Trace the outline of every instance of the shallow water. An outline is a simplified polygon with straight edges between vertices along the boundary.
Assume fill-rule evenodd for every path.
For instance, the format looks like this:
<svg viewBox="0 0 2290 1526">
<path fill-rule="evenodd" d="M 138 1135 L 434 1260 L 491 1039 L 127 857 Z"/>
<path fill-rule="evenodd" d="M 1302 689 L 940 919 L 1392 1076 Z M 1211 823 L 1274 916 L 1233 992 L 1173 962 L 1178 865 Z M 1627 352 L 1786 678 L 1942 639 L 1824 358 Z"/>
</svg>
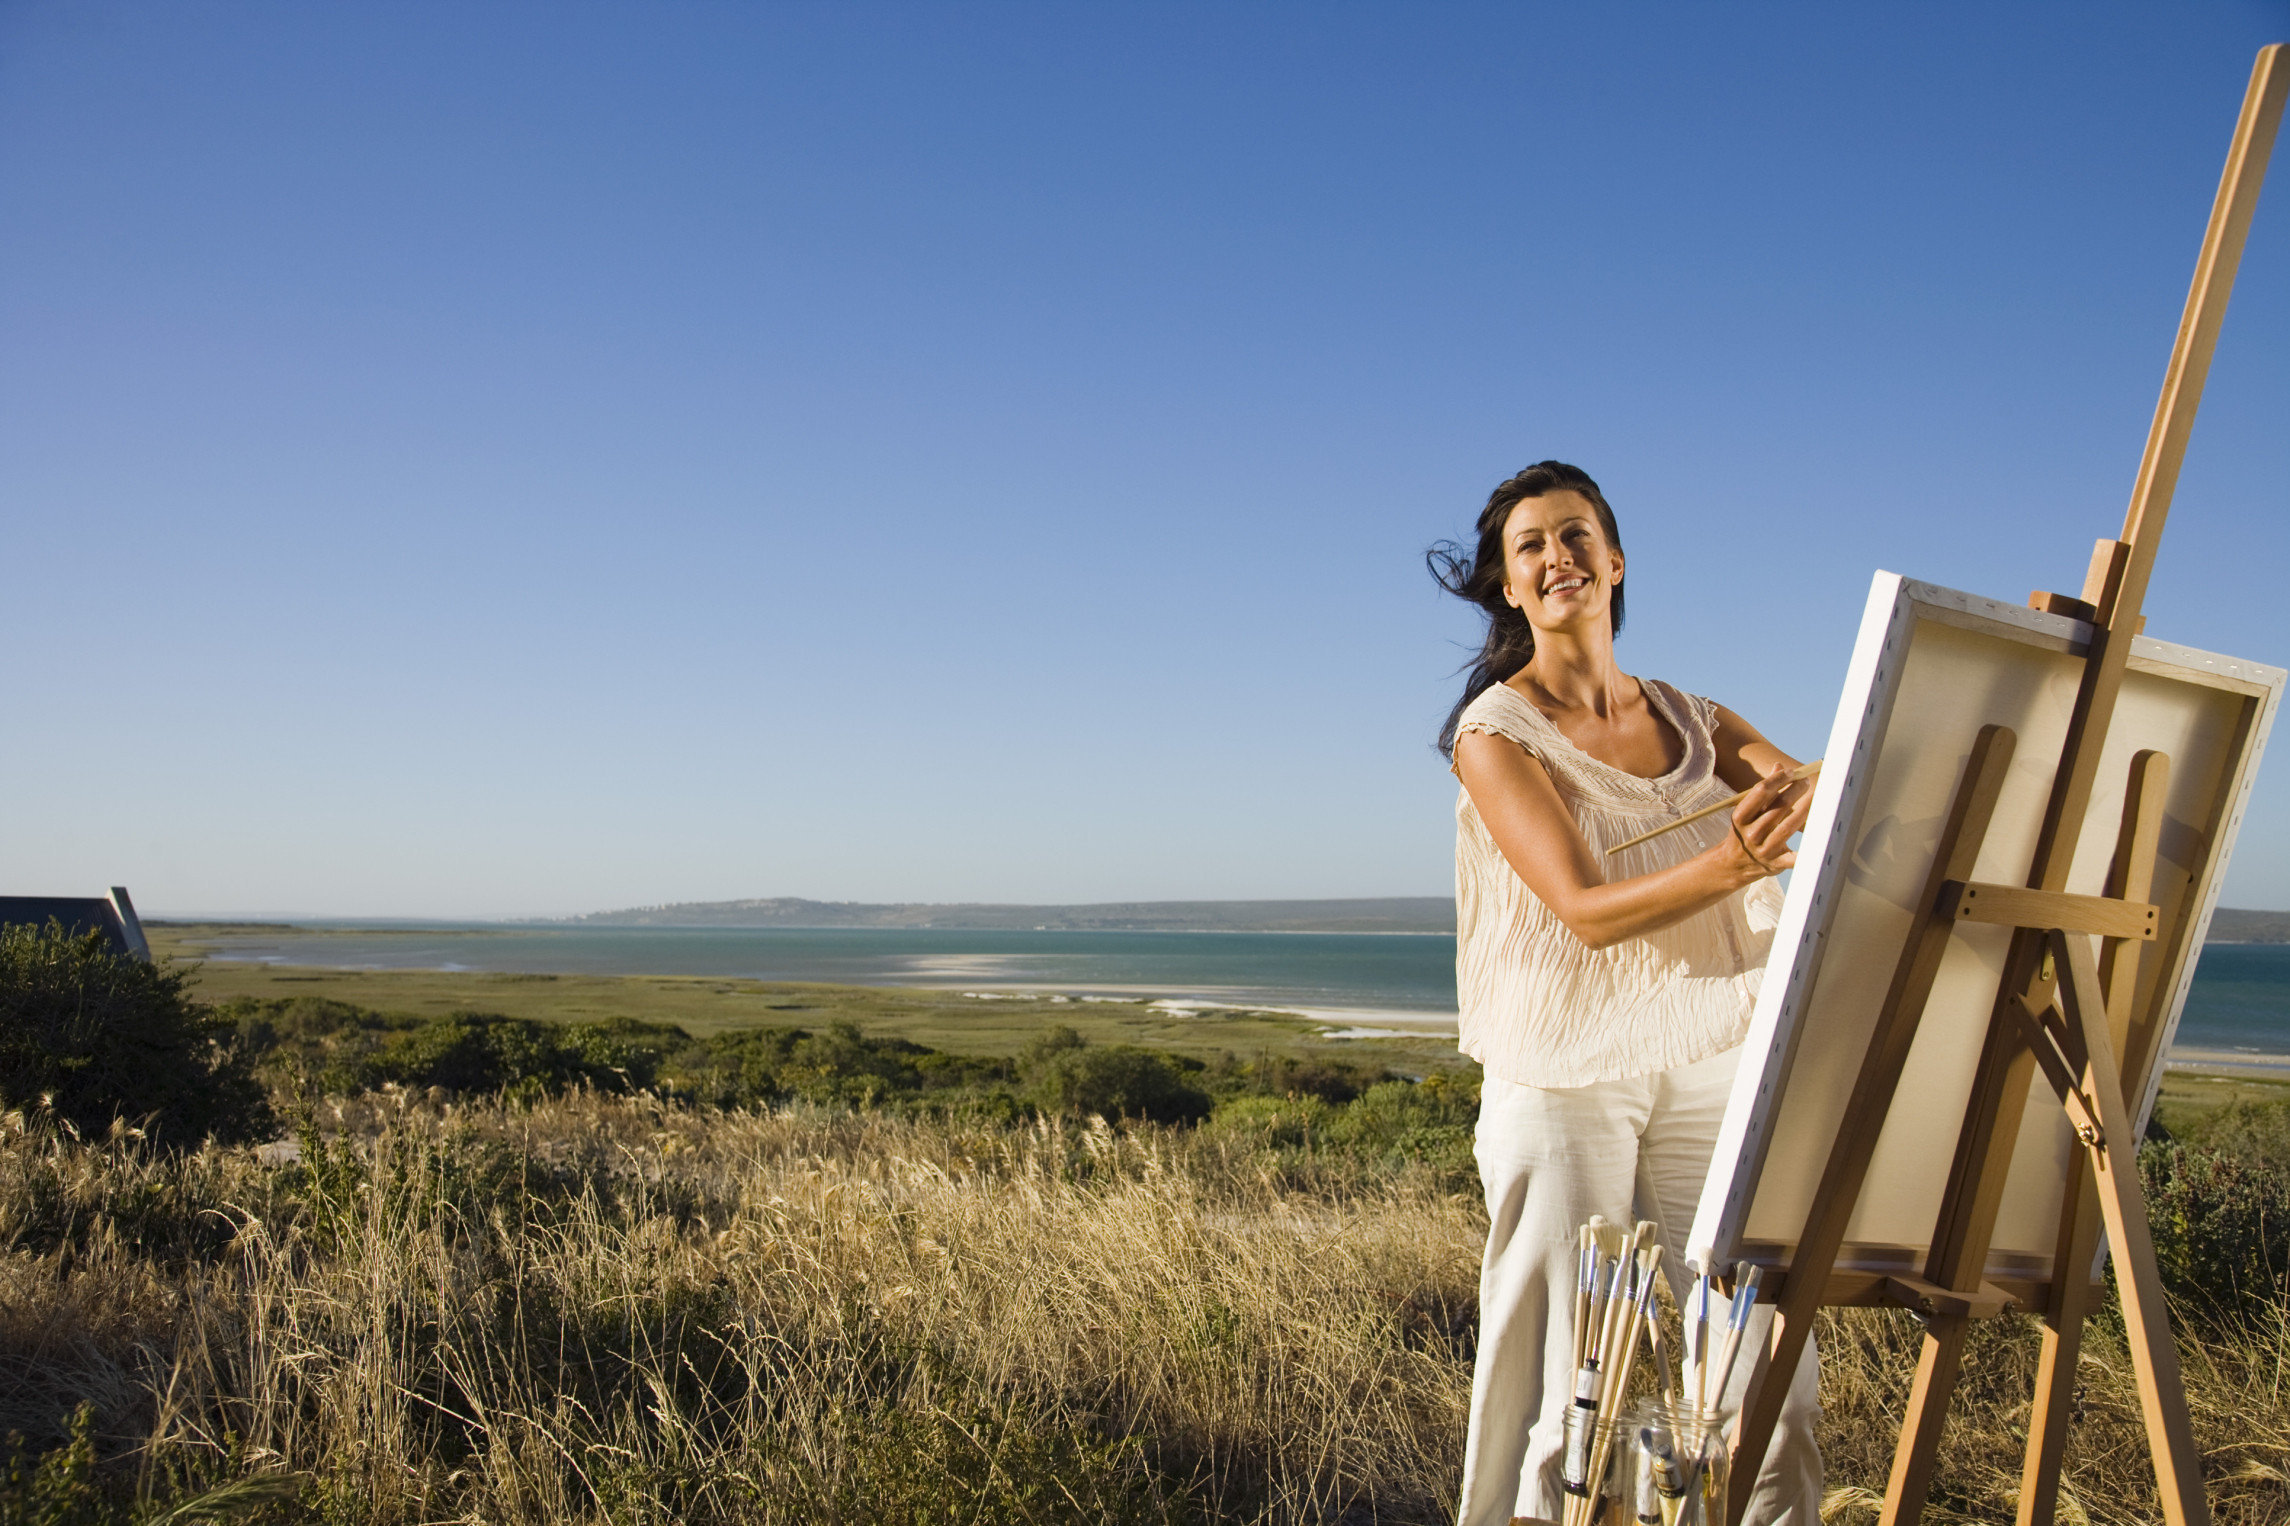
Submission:
<svg viewBox="0 0 2290 1526">
<path fill-rule="evenodd" d="M 2203 948 L 2175 1042 L 2180 1046 L 2272 1055 L 2290 1053 L 2290 945 L 2210 944 Z"/>
<path fill-rule="evenodd" d="M 352 968 L 505 971 L 569 974 L 652 974 L 988 989 L 1048 988 L 1080 994 L 1131 995 L 1325 1009 L 1451 1014 L 1455 1011 L 1454 940 L 1448 935 L 808 929 L 469 928 L 229 937 L 217 943 L 215 957 Z"/>
<path fill-rule="evenodd" d="M 473 924 L 229 937 L 216 944 L 214 957 L 353 968 L 463 970 L 573 974 L 653 974 L 989 989 L 1047 988 L 1079 994 L 1132 995 L 1348 1012 L 1450 1014 L 1455 1011 L 1454 939 L 1447 935 L 802 929 L 545 928 Z M 2202 954 L 2176 1041 L 2183 1047 L 2290 1056 L 2290 945 L 2211 945 Z"/>
</svg>

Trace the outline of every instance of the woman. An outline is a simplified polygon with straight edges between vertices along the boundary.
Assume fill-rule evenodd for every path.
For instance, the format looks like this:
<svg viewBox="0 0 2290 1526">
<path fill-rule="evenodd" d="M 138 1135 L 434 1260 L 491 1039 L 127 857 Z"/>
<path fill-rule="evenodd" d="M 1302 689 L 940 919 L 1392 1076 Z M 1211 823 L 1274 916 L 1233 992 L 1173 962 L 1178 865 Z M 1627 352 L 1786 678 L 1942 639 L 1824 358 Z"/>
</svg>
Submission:
<svg viewBox="0 0 2290 1526">
<path fill-rule="evenodd" d="M 1514 1514 L 1557 1520 L 1561 1414 L 1571 1395 L 1571 1305 L 1578 1227 L 1591 1217 L 1656 1219 L 1673 1269 L 1705 1180 L 1781 899 L 1772 878 L 1795 861 L 1787 842 L 1803 826 L 1811 787 L 1786 780 L 1795 762 L 1722 705 L 1619 670 L 1612 645 L 1622 623 L 1625 561 L 1613 513 L 1592 478 L 1573 466 L 1543 461 L 1498 486 L 1479 519 L 1475 554 L 1443 545 L 1430 558 L 1442 584 L 1487 612 L 1487 640 L 1439 740 L 1464 785 L 1457 807 L 1458 976 L 1462 1046 L 1486 1071 L 1476 1149 L 1491 1222 L 1481 1282 L 1481 1318 L 1460 1526 L 1503 1526 Z M 1818 1370 L 1809 1344 L 1759 1479 L 1750 1521 L 1817 1526 L 1822 1473 L 1813 1441 Z M 1744 788 L 1739 806 L 1610 857 L 1607 848 Z M 1752 1363 L 1744 1357 L 1726 1403 L 1736 1404 Z M 1748 1333 L 1761 1342 L 1768 1313 Z"/>
</svg>

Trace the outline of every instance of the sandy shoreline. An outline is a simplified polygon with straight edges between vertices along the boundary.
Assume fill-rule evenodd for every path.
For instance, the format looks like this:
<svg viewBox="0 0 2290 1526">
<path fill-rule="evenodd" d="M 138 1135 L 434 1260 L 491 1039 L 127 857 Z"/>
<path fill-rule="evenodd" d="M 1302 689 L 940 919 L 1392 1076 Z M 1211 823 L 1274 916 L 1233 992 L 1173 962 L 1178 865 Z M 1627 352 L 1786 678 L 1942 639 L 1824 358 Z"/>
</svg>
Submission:
<svg viewBox="0 0 2290 1526">
<path fill-rule="evenodd" d="M 2264 1054 L 2233 1050 L 2202 1049 L 2179 1046 L 2173 1048 L 2166 1057 L 2165 1068 L 2171 1071 L 2210 1073 L 2290 1080 L 2290 1055 Z"/>
</svg>

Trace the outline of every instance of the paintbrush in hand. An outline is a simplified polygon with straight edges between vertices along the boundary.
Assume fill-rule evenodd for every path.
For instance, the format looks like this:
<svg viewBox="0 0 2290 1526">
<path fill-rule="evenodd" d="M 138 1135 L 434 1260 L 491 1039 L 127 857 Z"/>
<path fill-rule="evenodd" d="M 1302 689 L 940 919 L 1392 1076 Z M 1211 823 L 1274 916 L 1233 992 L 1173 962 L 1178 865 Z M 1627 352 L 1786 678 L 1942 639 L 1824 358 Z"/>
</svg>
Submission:
<svg viewBox="0 0 2290 1526">
<path fill-rule="evenodd" d="M 1629 839 L 1606 850 L 1609 856 L 1646 842 L 1696 821 L 1733 808 L 1750 792 L 1746 790 L 1693 811 L 1673 821 Z M 1799 766 L 1787 775 L 1787 782 L 1800 782 L 1817 775 L 1822 765 L 1820 759 Z"/>
</svg>

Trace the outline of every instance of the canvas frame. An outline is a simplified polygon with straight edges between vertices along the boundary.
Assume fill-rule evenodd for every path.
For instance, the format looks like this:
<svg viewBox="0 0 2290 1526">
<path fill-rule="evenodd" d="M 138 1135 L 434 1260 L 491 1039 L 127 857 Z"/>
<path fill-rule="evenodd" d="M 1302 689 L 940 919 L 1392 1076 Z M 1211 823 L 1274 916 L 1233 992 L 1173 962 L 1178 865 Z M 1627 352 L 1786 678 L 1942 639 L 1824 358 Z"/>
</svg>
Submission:
<svg viewBox="0 0 2290 1526">
<path fill-rule="evenodd" d="M 1986 721 L 2013 725 L 2021 737 L 2014 776 L 1983 850 L 1980 879 L 2019 884 L 2025 876 L 2044 799 L 2066 740 L 2066 709 L 2091 641 L 2091 624 L 1881 572 L 1872 587 L 1752 1025 L 1686 1253 L 1694 1265 L 1723 1269 L 1745 1259 L 1785 1272 L 1844 1103 L 1823 1078 L 1849 1088 L 1894 956 L 1916 912 L 1896 891 L 1923 883 L 1933 855 L 1928 841 L 1882 864 L 1895 895 L 1878 911 L 1867 845 L 1884 810 L 1920 793 L 1935 827 L 1975 732 Z M 2138 994 L 2124 1043 L 2123 1076 L 2141 1126 L 2148 1116 L 2259 761 L 2284 689 L 2284 670 L 2139 637 L 2127 659 L 2126 702 L 2110 731 L 2067 888 L 2096 895 L 2107 871 L 2131 752 L 2162 741 L 2175 763 L 2155 898 L 2162 911 L 2157 939 L 2142 946 Z M 1884 1302 L 1883 1279 L 1923 1263 L 2010 935 L 2001 928 L 1960 929 L 1932 994 L 1825 1302 Z M 2026 1108 L 1985 1278 L 2035 1308 L 2046 1298 L 2063 1185 L 2076 1144 L 2057 1106 Z M 1948 705 L 1943 657 L 1960 677 L 1993 665 L 1997 681 Z M 1909 779 L 1887 762 L 1902 747 L 1920 754 Z M 1885 971 L 1870 970 L 1863 951 L 1885 951 Z"/>
</svg>

